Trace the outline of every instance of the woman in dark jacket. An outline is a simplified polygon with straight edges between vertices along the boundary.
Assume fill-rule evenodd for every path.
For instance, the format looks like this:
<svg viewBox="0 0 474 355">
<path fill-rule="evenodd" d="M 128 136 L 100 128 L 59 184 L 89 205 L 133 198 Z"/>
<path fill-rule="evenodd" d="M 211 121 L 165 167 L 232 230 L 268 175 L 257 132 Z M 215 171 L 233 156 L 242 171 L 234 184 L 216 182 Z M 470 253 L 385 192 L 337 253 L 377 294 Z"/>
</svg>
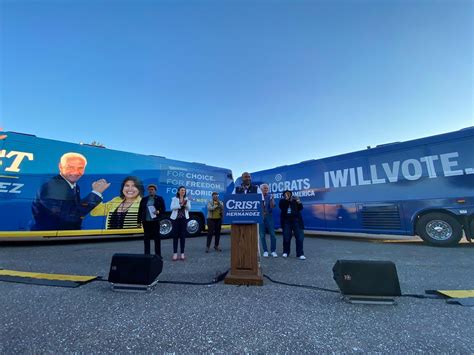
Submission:
<svg viewBox="0 0 474 355">
<path fill-rule="evenodd" d="M 288 257 L 290 253 L 290 249 L 292 234 L 294 234 L 296 243 L 296 255 L 299 259 L 303 260 L 307 259 L 304 255 L 303 246 L 304 235 L 300 229 L 300 224 L 302 220 L 300 211 L 304 208 L 299 198 L 292 197 L 292 192 L 288 190 L 283 192 L 283 197 L 279 202 L 279 207 L 281 211 L 281 222 L 283 233 L 283 257 Z"/>
</svg>

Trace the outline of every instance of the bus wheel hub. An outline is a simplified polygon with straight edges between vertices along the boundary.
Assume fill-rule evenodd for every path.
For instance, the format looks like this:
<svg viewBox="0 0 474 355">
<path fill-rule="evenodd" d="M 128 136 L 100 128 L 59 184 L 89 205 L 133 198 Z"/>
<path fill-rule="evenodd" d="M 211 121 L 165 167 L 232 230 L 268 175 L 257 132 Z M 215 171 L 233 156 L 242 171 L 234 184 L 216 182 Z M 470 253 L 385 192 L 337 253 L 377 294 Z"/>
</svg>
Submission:
<svg viewBox="0 0 474 355">
<path fill-rule="evenodd" d="M 444 240 L 449 239 L 452 235 L 453 231 L 450 225 L 444 221 L 440 220 L 433 220 L 426 225 L 426 230 L 429 236 L 434 239 L 439 240 Z"/>
</svg>

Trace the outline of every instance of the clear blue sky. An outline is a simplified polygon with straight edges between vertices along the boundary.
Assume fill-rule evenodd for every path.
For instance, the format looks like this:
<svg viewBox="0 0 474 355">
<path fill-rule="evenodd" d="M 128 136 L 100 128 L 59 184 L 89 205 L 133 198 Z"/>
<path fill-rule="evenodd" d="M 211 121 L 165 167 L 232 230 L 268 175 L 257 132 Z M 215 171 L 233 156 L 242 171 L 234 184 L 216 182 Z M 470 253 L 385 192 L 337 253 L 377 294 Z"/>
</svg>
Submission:
<svg viewBox="0 0 474 355">
<path fill-rule="evenodd" d="M 100 141 L 110 148 L 232 168 L 236 177 L 244 170 L 253 171 L 363 149 L 367 146 L 412 139 L 455 130 L 474 125 L 473 93 L 474 1 L 343 0 L 329 1 L 244 1 L 76 0 L 0 0 L 1 60 L 0 126 L 7 130 L 31 133 L 41 137 L 76 142 Z"/>
</svg>

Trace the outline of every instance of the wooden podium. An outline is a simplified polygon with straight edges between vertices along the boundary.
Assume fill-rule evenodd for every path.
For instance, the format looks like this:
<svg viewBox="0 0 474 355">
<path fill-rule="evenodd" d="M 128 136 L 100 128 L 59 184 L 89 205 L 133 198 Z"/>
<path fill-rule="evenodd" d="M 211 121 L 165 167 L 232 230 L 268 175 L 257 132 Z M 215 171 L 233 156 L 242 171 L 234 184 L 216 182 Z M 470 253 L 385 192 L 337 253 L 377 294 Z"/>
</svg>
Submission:
<svg viewBox="0 0 474 355">
<path fill-rule="evenodd" d="M 258 246 L 259 237 L 258 236 L 258 224 L 231 224 L 231 269 L 224 281 L 225 284 L 244 285 L 250 285 L 263 286 L 263 278 L 259 263 Z"/>
</svg>

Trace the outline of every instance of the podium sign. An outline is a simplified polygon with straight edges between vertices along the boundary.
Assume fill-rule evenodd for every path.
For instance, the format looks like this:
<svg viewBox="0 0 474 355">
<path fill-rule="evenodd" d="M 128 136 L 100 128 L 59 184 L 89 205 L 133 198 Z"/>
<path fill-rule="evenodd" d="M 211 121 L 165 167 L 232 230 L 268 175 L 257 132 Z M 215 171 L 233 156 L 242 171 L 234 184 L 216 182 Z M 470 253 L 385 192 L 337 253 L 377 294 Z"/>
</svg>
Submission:
<svg viewBox="0 0 474 355">
<path fill-rule="evenodd" d="M 225 284 L 244 285 L 263 285 L 263 279 L 261 270 L 259 265 L 258 244 L 258 224 L 263 220 L 262 205 L 263 203 L 261 194 L 234 194 L 232 195 L 226 195 L 224 199 L 224 223 L 231 224 L 231 269 L 224 281 Z"/>
<path fill-rule="evenodd" d="M 224 209 L 223 224 L 257 224 L 262 222 L 263 218 L 263 212 L 262 214 L 263 207 L 262 194 L 227 194 L 224 198 Z"/>
</svg>

